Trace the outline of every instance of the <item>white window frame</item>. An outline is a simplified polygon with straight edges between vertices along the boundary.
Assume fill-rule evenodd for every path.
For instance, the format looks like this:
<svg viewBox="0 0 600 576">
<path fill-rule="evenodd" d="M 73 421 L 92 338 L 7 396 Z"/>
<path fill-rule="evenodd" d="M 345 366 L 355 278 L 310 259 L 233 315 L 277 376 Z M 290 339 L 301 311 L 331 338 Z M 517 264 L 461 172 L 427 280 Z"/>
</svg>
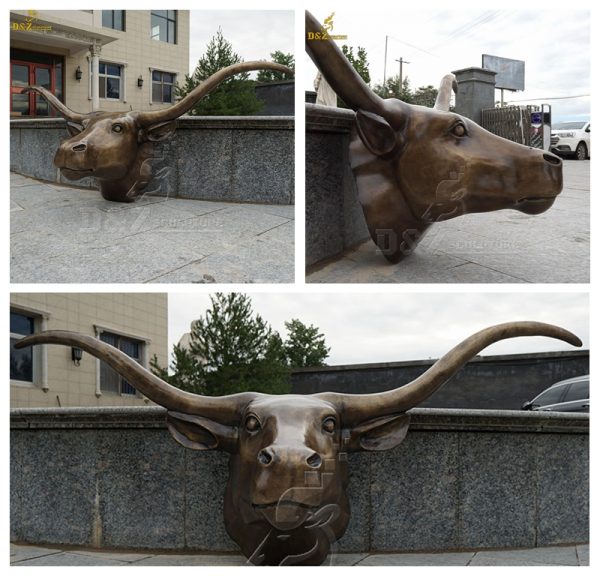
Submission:
<svg viewBox="0 0 600 576">
<path fill-rule="evenodd" d="M 11 379 L 9 384 L 12 386 L 28 388 L 40 388 L 45 392 L 49 391 L 48 380 L 48 370 L 47 345 L 32 346 L 32 381 L 26 381 Z M 25 315 L 33 318 L 34 322 L 34 333 L 36 333 L 47 330 L 48 320 L 51 314 L 46 311 L 18 304 L 11 304 L 10 311 L 19 314 Z M 21 339 L 25 337 L 23 334 L 11 333 L 9 338 L 16 338 Z"/>
<path fill-rule="evenodd" d="M 152 15 L 153 10 L 151 8 L 150 13 L 150 39 L 156 41 L 164 42 L 165 44 L 178 45 L 179 43 L 179 10 L 174 10 L 175 14 L 175 19 L 171 20 L 170 18 L 156 15 L 157 17 L 165 19 L 167 22 L 167 36 L 168 34 L 168 22 L 173 21 L 175 26 L 174 35 L 175 33 L 175 38 L 173 42 L 169 42 L 168 40 L 162 40 L 159 38 L 154 38 L 152 35 Z"/>
<path fill-rule="evenodd" d="M 121 97 L 117 99 L 113 98 L 104 98 L 99 95 L 99 99 L 108 102 L 120 102 L 127 103 L 127 68 L 128 64 L 125 62 L 105 58 L 101 58 L 98 64 L 102 63 L 112 65 L 116 65 L 120 67 L 122 72 L 121 79 Z M 92 100 L 92 58 L 88 55 L 88 100 Z M 107 77 L 106 73 L 101 75 L 102 76 Z"/>
<path fill-rule="evenodd" d="M 166 70 L 163 68 L 157 68 L 149 67 L 149 76 L 150 80 L 149 85 L 149 104 L 152 105 L 174 104 L 176 101 L 175 90 L 175 86 L 177 83 L 178 73 L 174 71 Z M 173 85 L 172 100 L 170 103 L 160 102 L 153 102 L 153 73 L 154 71 L 172 74 L 174 75 Z"/>
<path fill-rule="evenodd" d="M 99 341 L 102 333 L 106 332 L 141 342 L 142 343 L 141 358 L 141 366 L 148 369 L 149 363 L 149 348 L 151 343 L 151 339 L 142 335 L 124 331 L 121 329 L 109 326 L 94 324 L 95 336 Z M 98 399 L 103 395 L 101 388 L 101 360 L 96 358 L 96 379 L 95 394 Z M 118 397 L 140 397 L 144 399 L 147 398 L 142 394 L 133 396 L 127 395 L 123 395 L 119 393 Z"/>
</svg>

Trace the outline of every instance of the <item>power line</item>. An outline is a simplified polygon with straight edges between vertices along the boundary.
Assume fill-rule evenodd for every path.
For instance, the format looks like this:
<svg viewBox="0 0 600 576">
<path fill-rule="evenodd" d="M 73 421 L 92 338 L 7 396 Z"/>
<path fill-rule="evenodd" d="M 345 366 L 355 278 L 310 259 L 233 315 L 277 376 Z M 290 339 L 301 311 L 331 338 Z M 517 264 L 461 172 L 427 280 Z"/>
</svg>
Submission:
<svg viewBox="0 0 600 576">
<path fill-rule="evenodd" d="M 555 100 L 572 99 L 585 97 L 589 97 L 591 94 L 583 94 L 579 95 L 572 96 L 554 97 L 548 97 L 532 98 L 520 100 L 513 100 L 506 103 L 528 102 L 540 100 Z"/>
<path fill-rule="evenodd" d="M 437 55 L 430 52 L 426 50 L 409 43 L 401 40 L 391 35 L 387 35 L 387 37 L 391 38 L 399 42 L 416 50 L 424 53 L 436 58 L 440 58 L 441 57 Z"/>
</svg>

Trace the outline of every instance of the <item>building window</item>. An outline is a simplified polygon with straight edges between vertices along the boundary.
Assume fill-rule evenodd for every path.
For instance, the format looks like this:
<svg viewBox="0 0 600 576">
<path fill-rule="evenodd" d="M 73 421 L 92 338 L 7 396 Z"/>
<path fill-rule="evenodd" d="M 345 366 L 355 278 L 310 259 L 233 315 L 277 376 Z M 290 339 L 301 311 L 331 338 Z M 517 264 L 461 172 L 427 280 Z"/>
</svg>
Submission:
<svg viewBox="0 0 600 576">
<path fill-rule="evenodd" d="M 166 72 L 162 72 L 157 70 L 152 70 L 152 103 L 173 103 L 173 86 L 175 79 L 175 74 Z"/>
<path fill-rule="evenodd" d="M 135 396 L 137 393 L 134 387 L 130 384 L 108 365 L 100 361 L 100 391 L 103 393 L 112 393 L 129 396 Z M 141 364 L 143 360 L 143 349 L 144 343 L 138 340 L 108 332 L 103 332 L 99 335 L 101 340 L 117 348 Z"/>
<path fill-rule="evenodd" d="M 177 42 L 176 33 L 177 11 L 173 10 L 156 10 L 151 12 L 151 37 L 152 39 L 175 44 Z"/>
<path fill-rule="evenodd" d="M 102 26 L 108 28 L 121 31 L 125 31 L 125 10 L 102 10 Z"/>
<path fill-rule="evenodd" d="M 103 62 L 99 62 L 99 97 L 105 99 L 113 99 L 117 100 L 121 99 L 122 89 L 121 90 L 122 69 L 123 67 L 117 64 L 112 64 Z"/>
<path fill-rule="evenodd" d="M 34 381 L 34 366 L 33 355 L 34 351 L 32 347 L 17 350 L 14 347 L 15 342 L 25 337 L 34 333 L 35 325 L 35 317 L 11 310 L 10 315 L 10 377 L 11 381 L 27 382 L 32 384 Z"/>
</svg>

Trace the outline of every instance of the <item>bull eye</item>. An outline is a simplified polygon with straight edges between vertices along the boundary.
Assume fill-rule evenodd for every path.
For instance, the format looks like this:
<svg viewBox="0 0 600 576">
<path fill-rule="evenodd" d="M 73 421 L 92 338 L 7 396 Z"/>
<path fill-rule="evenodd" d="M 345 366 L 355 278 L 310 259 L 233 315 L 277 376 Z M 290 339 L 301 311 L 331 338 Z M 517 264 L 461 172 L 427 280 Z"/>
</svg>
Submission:
<svg viewBox="0 0 600 576">
<path fill-rule="evenodd" d="M 336 428 L 336 421 L 334 417 L 328 417 L 323 420 L 322 427 L 323 431 L 327 433 L 332 434 L 335 432 Z"/>
<path fill-rule="evenodd" d="M 246 418 L 245 425 L 246 430 L 251 433 L 254 433 L 260 430 L 261 426 L 260 422 L 255 416 L 251 415 Z"/>
<path fill-rule="evenodd" d="M 117 133 L 121 133 L 123 129 L 123 126 L 120 124 L 113 124 L 112 127 L 112 131 Z"/>
<path fill-rule="evenodd" d="M 467 131 L 465 125 L 462 123 L 457 123 L 452 129 L 451 131 L 454 136 L 461 138 L 467 135 Z"/>
</svg>

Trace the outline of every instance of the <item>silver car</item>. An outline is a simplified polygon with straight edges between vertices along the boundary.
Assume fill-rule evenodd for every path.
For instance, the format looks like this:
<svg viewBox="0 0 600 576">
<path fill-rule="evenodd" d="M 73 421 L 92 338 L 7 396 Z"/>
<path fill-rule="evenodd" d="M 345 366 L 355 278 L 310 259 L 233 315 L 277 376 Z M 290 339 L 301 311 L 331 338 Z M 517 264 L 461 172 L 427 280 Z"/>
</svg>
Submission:
<svg viewBox="0 0 600 576">
<path fill-rule="evenodd" d="M 584 375 L 555 383 L 532 400 L 524 403 L 522 407 L 523 410 L 544 411 L 575 412 L 589 412 L 589 375 Z"/>
</svg>

